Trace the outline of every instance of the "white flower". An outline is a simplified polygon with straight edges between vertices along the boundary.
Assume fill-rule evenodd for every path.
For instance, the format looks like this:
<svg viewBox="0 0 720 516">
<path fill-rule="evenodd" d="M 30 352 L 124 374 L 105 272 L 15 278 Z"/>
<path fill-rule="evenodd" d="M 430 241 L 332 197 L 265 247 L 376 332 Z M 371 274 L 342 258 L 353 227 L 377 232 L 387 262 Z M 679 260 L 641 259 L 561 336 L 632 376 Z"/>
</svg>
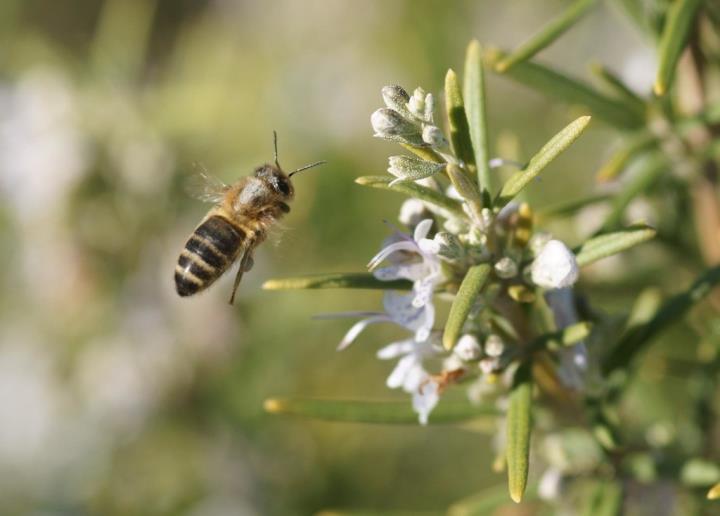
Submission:
<svg viewBox="0 0 720 516">
<path fill-rule="evenodd" d="M 377 279 L 388 281 L 398 279 L 407 279 L 413 281 L 412 300 L 412 306 L 416 308 L 424 308 L 426 312 L 426 319 L 429 325 L 427 329 L 428 335 L 434 321 L 434 315 L 435 311 L 432 299 L 435 287 L 443 278 L 439 253 L 441 249 L 440 243 L 427 237 L 433 222 L 432 219 L 425 219 L 416 226 L 413 237 L 403 234 L 396 235 L 396 240 L 383 248 L 368 264 L 369 270 L 374 270 L 383 260 L 388 260 L 392 265 L 375 270 L 374 274 Z M 427 339 L 427 335 L 416 336 L 419 341 Z"/>
<path fill-rule="evenodd" d="M 326 319 L 363 317 L 363 319 L 354 324 L 345 335 L 337 347 L 338 351 L 345 349 L 353 342 L 367 326 L 377 323 L 389 322 L 394 323 L 414 332 L 417 340 L 425 340 L 429 335 L 434 322 L 434 308 L 431 303 L 419 307 L 414 305 L 415 293 L 403 294 L 393 291 L 387 291 L 384 296 L 384 312 L 360 311 L 343 312 L 331 314 L 324 314 L 314 317 L 318 319 Z"/>
<path fill-rule="evenodd" d="M 405 200 L 401 206 L 400 213 L 398 219 L 401 223 L 409 227 L 415 227 L 422 219 L 423 215 L 426 211 L 424 203 L 417 199 L 411 198 Z"/>
<path fill-rule="evenodd" d="M 531 270 L 532 281 L 539 286 L 548 289 L 553 289 L 570 287 L 578 280 L 579 270 L 574 254 L 560 240 L 550 240 L 545 245 L 535 259 L 532 265 Z"/>
<path fill-rule="evenodd" d="M 417 225 L 413 237 L 399 232 L 389 239 L 389 243 L 369 262 L 369 269 L 373 269 L 383 261 L 388 260 L 392 265 L 374 271 L 375 278 L 387 281 L 398 279 L 407 279 L 413 281 L 413 288 L 409 295 L 388 290 L 384 296 L 384 312 L 346 312 L 316 316 L 325 319 L 332 318 L 365 317 L 351 327 L 339 344 L 338 351 L 347 348 L 368 325 L 383 322 L 392 322 L 414 332 L 416 341 L 427 340 L 434 324 L 435 310 L 432 300 L 435 286 L 442 278 L 439 254 L 440 244 L 430 239 L 426 238 L 432 224 L 432 219 L 425 219 Z"/>
<path fill-rule="evenodd" d="M 392 343 L 380 349 L 377 353 L 377 357 L 383 360 L 388 360 L 400 358 L 393 370 L 386 380 L 386 385 L 392 389 L 400 388 L 404 391 L 412 394 L 413 409 L 418 413 L 420 424 L 427 424 L 429 414 L 437 404 L 439 400 L 439 393 L 437 384 L 423 366 L 424 360 L 438 355 L 440 351 L 432 339 L 417 341 L 410 339 Z"/>
<path fill-rule="evenodd" d="M 485 342 L 485 353 L 489 356 L 495 358 L 501 356 L 504 351 L 505 346 L 503 341 L 501 337 L 495 334 L 490 334 Z"/>
<path fill-rule="evenodd" d="M 549 501 L 555 500 L 559 497 L 562 481 L 562 472 L 557 468 L 550 466 L 542 475 L 538 484 L 538 494 L 541 499 Z"/>
<path fill-rule="evenodd" d="M 458 341 L 453 350 L 454 354 L 464 361 L 469 361 L 476 360 L 480 357 L 482 350 L 477 338 L 473 335 L 469 334 L 464 334 Z"/>
</svg>

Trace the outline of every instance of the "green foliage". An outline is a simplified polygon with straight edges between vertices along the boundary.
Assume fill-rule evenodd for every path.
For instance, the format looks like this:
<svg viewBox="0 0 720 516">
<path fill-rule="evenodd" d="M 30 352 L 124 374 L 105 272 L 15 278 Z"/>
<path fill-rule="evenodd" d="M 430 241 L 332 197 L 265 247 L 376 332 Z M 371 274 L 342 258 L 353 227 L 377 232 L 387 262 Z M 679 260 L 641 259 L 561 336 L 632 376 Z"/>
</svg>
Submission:
<svg viewBox="0 0 720 516">
<path fill-rule="evenodd" d="M 272 414 L 295 416 L 329 421 L 382 424 L 417 424 L 417 415 L 406 402 L 367 400 L 343 400 L 296 398 L 273 398 L 265 401 L 265 410 Z M 430 418 L 430 423 L 436 424 L 461 422 L 488 416 L 494 416 L 499 413 L 498 409 L 492 406 L 476 406 L 466 402 L 450 402 L 433 412 Z"/>
<path fill-rule="evenodd" d="M 527 166 L 522 170 L 517 172 L 510 177 L 503 186 L 495 203 L 499 206 L 503 206 L 511 200 L 552 161 L 576 140 L 589 124 L 591 117 L 584 116 L 577 119 L 568 125 L 545 144 L 530 160 Z"/>
<path fill-rule="evenodd" d="M 513 501 L 520 503 L 526 490 L 529 467 L 530 441 L 532 426 L 532 383 L 529 364 L 522 366 L 515 374 L 514 384 L 510 393 L 507 417 L 507 432 L 506 455 L 509 493 Z"/>
</svg>

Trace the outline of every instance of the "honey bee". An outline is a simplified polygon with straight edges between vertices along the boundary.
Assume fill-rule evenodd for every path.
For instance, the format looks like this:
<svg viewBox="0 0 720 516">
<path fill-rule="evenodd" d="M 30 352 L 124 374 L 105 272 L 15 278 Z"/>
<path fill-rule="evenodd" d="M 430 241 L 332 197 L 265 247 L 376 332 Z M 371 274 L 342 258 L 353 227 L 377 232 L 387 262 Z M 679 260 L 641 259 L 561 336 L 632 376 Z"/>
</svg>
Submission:
<svg viewBox="0 0 720 516">
<path fill-rule="evenodd" d="M 274 164 L 265 164 L 256 168 L 252 175 L 243 177 L 233 184 L 228 185 L 204 173 L 200 174 L 201 185 L 195 196 L 201 200 L 215 204 L 189 237 L 178 259 L 174 274 L 176 290 L 181 297 L 191 296 L 207 288 L 238 260 L 239 265 L 229 302 L 233 304 L 237 289 L 244 273 L 252 269 L 254 249 L 265 240 L 270 229 L 281 217 L 290 211 L 289 203 L 294 195 L 294 188 L 290 179 L 295 173 L 326 163 L 321 161 L 304 166 L 286 175 L 279 165 L 277 150 L 277 136 L 274 132 Z"/>
</svg>

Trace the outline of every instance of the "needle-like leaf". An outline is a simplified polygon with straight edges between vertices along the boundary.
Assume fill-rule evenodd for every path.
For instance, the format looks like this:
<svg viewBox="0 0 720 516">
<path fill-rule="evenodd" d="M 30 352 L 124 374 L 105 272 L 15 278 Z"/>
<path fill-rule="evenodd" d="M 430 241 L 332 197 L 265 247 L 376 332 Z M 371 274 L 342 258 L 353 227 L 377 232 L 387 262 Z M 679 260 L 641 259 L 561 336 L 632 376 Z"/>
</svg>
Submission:
<svg viewBox="0 0 720 516">
<path fill-rule="evenodd" d="M 594 117 L 619 129 L 635 129 L 645 125 L 644 117 L 640 116 L 623 102 L 604 95 L 585 83 L 565 75 L 556 70 L 532 61 L 524 61 L 517 64 L 505 72 L 504 75 L 518 82 L 565 103 L 581 105 L 588 109 Z M 489 65 L 493 65 L 504 56 L 501 52 L 494 50 L 485 53 L 485 58 Z"/>
<path fill-rule="evenodd" d="M 656 234 L 656 230 L 648 226 L 631 226 L 620 231 L 599 235 L 589 239 L 576 250 L 576 261 L 580 267 L 588 265 L 603 258 L 619 253 L 653 238 Z"/>
<path fill-rule="evenodd" d="M 460 217 L 465 218 L 466 216 L 459 202 L 446 196 L 439 192 L 415 183 L 397 183 L 391 186 L 390 185 L 394 178 L 386 176 L 364 176 L 356 178 L 355 182 L 360 185 L 397 192 L 420 200 L 429 203 L 446 212 L 452 217 Z"/>
<path fill-rule="evenodd" d="M 452 304 L 443 335 L 443 344 L 446 350 L 452 349 L 460 336 L 464 324 L 471 309 L 489 276 L 491 269 L 490 264 L 480 264 L 470 267 L 463 280 Z"/>
<path fill-rule="evenodd" d="M 673 81 L 677 64 L 684 49 L 687 45 L 694 19 L 702 0 L 675 0 L 669 7 L 665 23 L 663 28 L 659 46 L 659 65 L 653 89 L 656 95 L 661 96 L 667 92 Z"/>
<path fill-rule="evenodd" d="M 468 122 L 458 77 L 451 68 L 446 74 L 445 83 L 445 97 L 451 146 L 456 157 L 460 159 L 466 166 L 469 172 L 474 172 L 475 164 L 475 160 Z"/>
<path fill-rule="evenodd" d="M 488 133 L 485 94 L 485 82 L 481 46 L 477 40 L 472 40 L 467 49 L 464 71 L 463 93 L 469 129 L 478 175 L 478 183 L 482 191 L 487 192 L 487 198 L 491 198 L 493 186 L 489 162 L 490 158 L 489 154 Z"/>
<path fill-rule="evenodd" d="M 263 289 L 270 290 L 315 289 L 341 288 L 358 289 L 381 289 L 410 290 L 412 287 L 412 282 L 405 280 L 382 281 L 374 277 L 373 273 L 362 272 L 357 273 L 343 273 L 323 274 L 304 276 L 285 278 L 279 278 L 267 280 L 262 286 Z"/>
<path fill-rule="evenodd" d="M 511 200 L 554 159 L 579 137 L 587 126 L 591 118 L 590 116 L 584 116 L 577 119 L 568 125 L 543 146 L 537 154 L 533 156 L 526 167 L 512 175 L 503 186 L 496 203 L 497 206 L 504 206 Z"/>
<path fill-rule="evenodd" d="M 393 401 L 351 400 L 304 398 L 272 398 L 265 401 L 264 406 L 266 411 L 272 414 L 288 415 L 329 421 L 384 424 L 418 424 L 418 415 L 406 400 Z M 468 402 L 456 402 L 447 400 L 439 404 L 432 412 L 429 418 L 429 423 L 452 423 L 464 421 L 484 416 L 494 416 L 500 413 L 494 405 L 474 405 Z"/>
<path fill-rule="evenodd" d="M 509 69 L 516 64 L 527 60 L 531 58 L 540 51 L 551 44 L 575 24 L 596 2 L 596 0 L 577 0 L 560 15 L 546 26 L 539 32 L 517 48 L 516 50 L 495 64 L 495 70 L 502 73 Z"/>
<path fill-rule="evenodd" d="M 517 503 L 521 502 L 526 488 L 529 466 L 530 441 L 532 424 L 532 383 L 530 371 L 530 364 L 526 363 L 521 366 L 515 374 L 514 384 L 509 396 L 509 403 L 507 415 L 507 434 L 506 453 L 508 480 L 508 487 L 511 498 Z"/>
</svg>

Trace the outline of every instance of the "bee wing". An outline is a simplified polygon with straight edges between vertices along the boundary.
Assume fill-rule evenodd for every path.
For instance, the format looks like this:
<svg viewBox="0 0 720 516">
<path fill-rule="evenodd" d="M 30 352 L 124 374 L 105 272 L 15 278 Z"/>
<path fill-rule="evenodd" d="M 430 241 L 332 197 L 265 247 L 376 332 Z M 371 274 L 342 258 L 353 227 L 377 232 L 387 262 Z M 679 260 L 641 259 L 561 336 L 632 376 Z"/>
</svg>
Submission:
<svg viewBox="0 0 720 516">
<path fill-rule="evenodd" d="M 217 203 L 221 200 L 226 192 L 229 188 L 229 186 L 216 177 L 209 174 L 206 170 L 202 168 L 190 177 L 186 184 L 186 191 L 192 197 L 204 202 Z"/>
</svg>

